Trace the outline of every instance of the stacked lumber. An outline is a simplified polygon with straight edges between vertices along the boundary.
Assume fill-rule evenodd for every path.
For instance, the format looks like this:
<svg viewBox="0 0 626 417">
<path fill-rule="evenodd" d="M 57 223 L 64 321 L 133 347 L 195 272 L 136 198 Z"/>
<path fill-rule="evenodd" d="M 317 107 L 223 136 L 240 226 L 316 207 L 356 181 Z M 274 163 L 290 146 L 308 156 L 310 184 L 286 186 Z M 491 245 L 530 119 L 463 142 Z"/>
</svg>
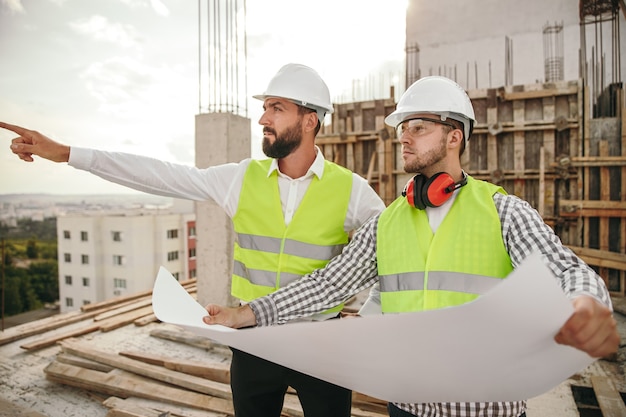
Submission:
<svg viewBox="0 0 626 417">
<path fill-rule="evenodd" d="M 199 416 L 234 416 L 230 386 L 229 365 L 220 362 L 183 360 L 169 356 L 136 351 L 109 352 L 92 346 L 89 342 L 69 338 L 59 342 L 60 352 L 44 371 L 48 380 L 86 390 L 105 397 L 103 404 L 110 408 L 107 417 L 122 416 L 145 417 L 168 415 L 188 417 Z M 386 402 L 354 392 L 352 417 L 378 417 L 386 415 Z M 283 416 L 304 417 L 303 411 L 296 395 L 291 389 L 286 396 L 283 411 Z"/>
<path fill-rule="evenodd" d="M 44 369 L 45 378 L 50 381 L 87 391 L 89 397 L 94 398 L 108 408 L 107 417 L 153 417 L 170 416 L 191 417 L 234 416 L 230 386 L 230 349 L 183 330 L 159 323 L 153 313 L 151 305 L 151 290 L 141 293 L 83 306 L 80 311 L 65 313 L 8 329 L 0 334 L 0 346 L 27 338 L 31 338 L 19 347 L 29 352 L 53 346 L 58 349 Z M 130 325 L 143 327 L 148 324 L 153 328 L 140 330 L 145 337 L 161 339 L 160 344 L 173 344 L 155 354 L 147 350 L 129 350 L 113 351 L 111 347 L 103 348 L 93 333 L 108 332 Z M 379 417 L 387 415 L 385 402 L 354 392 L 352 417 Z M 303 417 L 302 408 L 295 392 L 290 389 L 285 398 L 283 416 Z M 203 361 L 165 355 L 159 352 L 177 352 L 182 350 L 180 344 L 201 350 L 199 356 Z M 192 296 L 196 295 L 195 279 L 180 283 Z M 216 356 L 206 354 L 210 349 L 221 361 L 215 360 Z"/>
<path fill-rule="evenodd" d="M 34 340 L 19 346 L 23 349 L 32 351 L 51 346 L 62 340 L 100 331 L 108 332 L 130 324 L 141 326 L 158 321 L 152 312 L 151 299 L 152 291 L 150 290 L 128 296 L 118 297 L 106 301 L 82 306 L 80 311 L 75 311 L 56 315 L 30 323 L 12 327 L 0 333 L 0 346 L 33 336 L 41 335 Z M 181 284 L 194 298 L 197 292 L 195 279 L 180 282 Z M 50 331 L 69 327 L 72 329 L 56 332 L 51 335 L 46 335 Z"/>
</svg>

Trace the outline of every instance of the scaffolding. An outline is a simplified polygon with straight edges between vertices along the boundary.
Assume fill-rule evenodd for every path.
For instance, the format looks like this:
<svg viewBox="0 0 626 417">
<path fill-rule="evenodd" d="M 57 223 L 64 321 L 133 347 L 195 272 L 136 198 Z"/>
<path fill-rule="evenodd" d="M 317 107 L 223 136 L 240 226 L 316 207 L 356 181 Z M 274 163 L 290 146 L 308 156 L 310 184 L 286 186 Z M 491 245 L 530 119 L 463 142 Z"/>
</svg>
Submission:
<svg viewBox="0 0 626 417">
<path fill-rule="evenodd" d="M 198 0 L 198 81 L 198 99 L 199 113 L 232 113 L 244 117 L 248 117 L 247 69 L 246 0 Z"/>
<path fill-rule="evenodd" d="M 589 89 L 592 102 L 594 117 L 616 117 L 618 110 L 615 106 L 616 101 L 614 93 L 621 84 L 620 30 L 619 25 L 619 0 L 580 0 L 579 5 L 580 31 L 581 44 L 580 57 L 580 75 Z"/>
<path fill-rule="evenodd" d="M 563 35 L 563 22 L 551 24 L 547 23 L 543 29 L 544 68 L 545 74 L 545 81 L 548 82 L 560 81 L 564 80 L 564 58 Z"/>
</svg>

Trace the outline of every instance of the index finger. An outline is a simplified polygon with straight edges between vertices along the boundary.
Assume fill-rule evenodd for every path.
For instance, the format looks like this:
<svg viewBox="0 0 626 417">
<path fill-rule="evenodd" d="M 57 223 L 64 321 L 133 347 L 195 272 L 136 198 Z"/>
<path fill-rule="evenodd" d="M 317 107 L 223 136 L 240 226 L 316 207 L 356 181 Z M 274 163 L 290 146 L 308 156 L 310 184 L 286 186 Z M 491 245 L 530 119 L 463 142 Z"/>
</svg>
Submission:
<svg viewBox="0 0 626 417">
<path fill-rule="evenodd" d="M 14 132 L 22 136 L 26 135 L 31 131 L 27 129 L 19 126 L 10 124 L 0 121 L 0 127 Z"/>
</svg>

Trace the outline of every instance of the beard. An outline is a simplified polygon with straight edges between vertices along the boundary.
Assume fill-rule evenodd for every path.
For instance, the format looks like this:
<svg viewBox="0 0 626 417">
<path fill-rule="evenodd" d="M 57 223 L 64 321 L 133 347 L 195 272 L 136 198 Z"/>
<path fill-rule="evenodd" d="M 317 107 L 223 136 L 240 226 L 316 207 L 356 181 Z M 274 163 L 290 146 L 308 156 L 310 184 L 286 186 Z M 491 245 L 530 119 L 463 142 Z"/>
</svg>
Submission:
<svg viewBox="0 0 626 417">
<path fill-rule="evenodd" d="M 279 135 L 275 130 L 269 127 L 264 127 L 263 132 L 268 132 L 274 135 L 275 140 L 272 144 L 267 137 L 263 137 L 262 149 L 265 155 L 271 158 L 278 159 L 286 157 L 294 151 L 300 146 L 302 139 L 302 120 L 298 120 L 295 124 L 287 128 L 284 132 Z"/>
<path fill-rule="evenodd" d="M 436 164 L 444 159 L 447 153 L 447 135 L 443 134 L 439 143 L 439 146 L 419 155 L 415 155 L 415 160 L 405 162 L 404 167 L 404 171 L 408 173 L 421 173 L 426 168 Z"/>
</svg>

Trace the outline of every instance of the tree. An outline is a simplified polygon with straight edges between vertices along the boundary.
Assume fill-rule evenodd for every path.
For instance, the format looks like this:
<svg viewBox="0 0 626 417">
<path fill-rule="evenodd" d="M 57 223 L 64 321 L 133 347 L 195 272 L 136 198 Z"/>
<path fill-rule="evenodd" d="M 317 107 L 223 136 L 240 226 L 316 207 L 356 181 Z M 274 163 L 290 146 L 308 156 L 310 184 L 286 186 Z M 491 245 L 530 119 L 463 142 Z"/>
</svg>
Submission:
<svg viewBox="0 0 626 417">
<path fill-rule="evenodd" d="M 51 303 L 57 301 L 59 298 L 58 273 L 58 266 L 56 261 L 43 261 L 32 263 L 28 268 L 28 278 L 30 282 L 30 286 L 34 292 L 38 300 L 44 303 Z"/>
<path fill-rule="evenodd" d="M 26 251 L 26 255 L 28 259 L 37 259 L 39 254 L 38 248 L 37 246 L 37 242 L 35 238 L 34 238 L 27 240 Z"/>
</svg>

